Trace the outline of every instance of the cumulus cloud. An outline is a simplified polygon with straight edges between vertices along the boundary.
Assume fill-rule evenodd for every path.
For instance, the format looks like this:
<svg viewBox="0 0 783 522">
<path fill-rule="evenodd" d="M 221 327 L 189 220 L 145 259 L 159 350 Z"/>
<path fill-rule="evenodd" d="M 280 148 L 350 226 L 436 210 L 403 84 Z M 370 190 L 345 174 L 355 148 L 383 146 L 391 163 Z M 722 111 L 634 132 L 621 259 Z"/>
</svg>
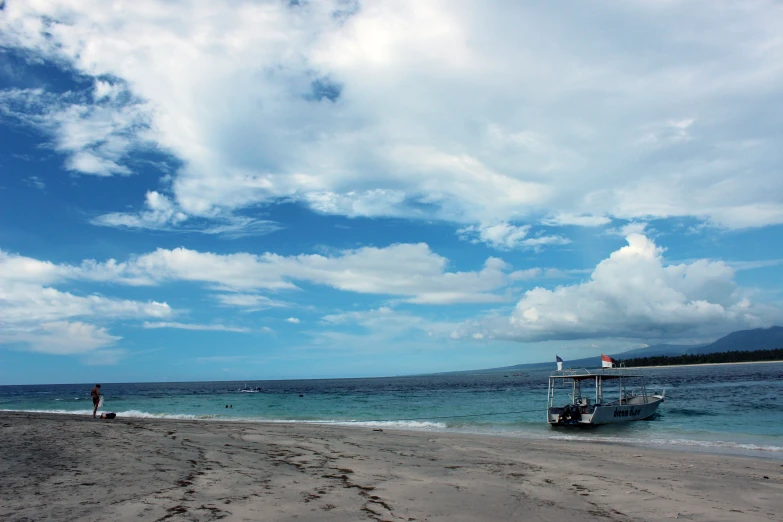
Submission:
<svg viewBox="0 0 783 522">
<path fill-rule="evenodd" d="M 84 262 L 79 266 L 61 266 L 32 261 L 26 270 L 39 280 L 70 277 L 91 280 L 109 279 L 130 284 L 159 284 L 170 281 L 202 282 L 211 288 L 242 294 L 232 298 L 223 293 L 219 300 L 225 304 L 247 303 L 251 306 L 264 303 L 246 292 L 255 290 L 276 291 L 297 290 L 296 280 L 318 284 L 349 292 L 397 296 L 408 302 L 423 304 L 479 303 L 504 301 L 504 297 L 495 293 L 507 285 L 507 264 L 498 258 L 488 258 L 480 271 L 447 272 L 448 259 L 433 253 L 425 243 L 413 244 L 396 244 L 384 248 L 368 247 L 352 250 L 345 250 L 330 256 L 314 254 L 309 255 L 283 256 L 271 253 L 256 255 L 247 253 L 217 254 L 183 248 L 165 249 L 134 257 L 125 262 L 111 260 L 102 263 L 94 261 Z"/>
<path fill-rule="evenodd" d="M 300 319 L 299 319 L 295 317 L 290 317 L 286 319 L 286 322 L 288 322 L 292 324 L 298 324 L 301 322 Z"/>
<path fill-rule="evenodd" d="M 5 327 L 0 335 L 0 344 L 19 344 L 32 351 L 50 354 L 67 355 L 88 353 L 113 345 L 122 338 L 109 334 L 105 328 L 81 322 L 55 321 L 27 327 Z"/>
<path fill-rule="evenodd" d="M 479 333 L 496 337 L 531 341 L 561 339 L 579 339 L 597 337 L 617 337 L 642 339 L 675 337 L 687 334 L 705 334 L 726 333 L 732 330 L 770 325 L 783 317 L 779 310 L 752 303 L 736 285 L 733 268 L 720 261 L 700 260 L 686 264 L 666 264 L 663 257 L 663 249 L 643 234 L 632 234 L 627 237 L 628 244 L 597 265 L 588 281 L 551 290 L 540 287 L 527 291 L 518 303 L 510 317 L 467 323 L 455 332 L 456 337 L 464 337 Z"/>
<path fill-rule="evenodd" d="M 42 285 L 46 285 L 67 280 L 79 280 L 105 282 L 110 281 L 133 285 L 146 285 L 153 284 L 153 280 L 138 272 L 130 273 L 125 264 L 118 263 L 114 260 L 99 263 L 93 260 L 85 260 L 79 265 L 56 264 L 0 250 L 0 284 L 17 284 L 26 283 Z"/>
<path fill-rule="evenodd" d="M 522 245 L 530 229 L 530 226 L 515 226 L 506 222 L 503 222 L 492 225 L 471 226 L 462 228 L 457 232 L 467 239 L 473 237 L 472 242 L 484 242 L 496 248 L 505 249 L 511 249 Z"/>
<path fill-rule="evenodd" d="M 634 234 L 638 234 L 650 236 L 653 231 L 648 228 L 648 224 L 645 222 L 638 222 L 634 221 L 626 224 L 621 227 L 608 229 L 607 234 L 625 237 Z"/>
<path fill-rule="evenodd" d="M 155 317 L 167 317 L 174 313 L 166 303 L 114 299 L 97 295 L 79 296 L 57 290 L 53 288 L 27 284 L 12 284 L 2 283 L 0 287 L 0 311 L 4 323 L 11 324 L 41 321 L 53 321 L 78 317 L 100 317 L 117 319 L 124 318 Z"/>
<path fill-rule="evenodd" d="M 171 282 L 190 282 L 199 283 L 219 292 L 214 295 L 219 304 L 253 310 L 287 305 L 259 292 L 298 291 L 298 282 L 328 286 L 340 291 L 391 296 L 410 303 L 423 304 L 485 303 L 506 301 L 508 297 L 503 293 L 512 280 L 508 273 L 510 268 L 504 261 L 490 256 L 479 271 L 449 272 L 447 259 L 432 252 L 426 244 L 415 244 L 396 244 L 385 248 L 367 247 L 324 255 L 282 256 L 270 253 L 255 255 L 247 253 L 217 254 L 181 248 L 171 250 L 161 249 L 123 261 L 111 259 L 107 261 L 86 260 L 77 265 L 58 264 L 0 251 L 0 310 L 4 322 L 14 327 L 26 327 L 47 322 L 74 320 L 158 319 L 145 324 L 149 328 L 212 329 L 239 330 L 219 325 L 192 325 L 167 321 L 175 312 L 165 303 L 124 300 L 95 295 L 80 296 L 58 290 L 52 286 L 66 282 L 107 282 L 131 285 L 159 285 Z"/>
<path fill-rule="evenodd" d="M 7 3 L 0 21 L 0 46 L 61 64 L 96 80 L 88 99 L 60 102 L 29 92 L 15 95 L 39 106 L 7 110 L 38 114 L 71 170 L 94 175 L 129 175 L 128 153 L 146 142 L 183 160 L 172 181 L 173 204 L 184 214 L 206 218 L 279 200 L 302 202 L 317 211 L 352 216 L 394 216 L 448 220 L 471 226 L 482 223 L 522 223 L 543 215 L 548 223 L 598 227 L 611 217 L 630 219 L 691 216 L 735 229 L 783 222 L 783 181 L 777 128 L 783 109 L 774 102 L 783 95 L 780 30 L 783 14 L 773 0 L 739 3 L 641 2 L 559 6 L 521 3 L 376 0 L 346 11 L 345 2 L 149 2 L 129 12 L 103 0 Z M 139 214 L 136 220 L 116 214 L 105 219 L 125 226 L 158 223 Z M 500 246 L 515 241 L 513 232 L 498 238 Z"/>
<path fill-rule="evenodd" d="M 171 317 L 174 313 L 168 304 L 154 301 L 145 302 L 112 298 L 99 295 L 76 295 L 50 286 L 71 279 L 106 280 L 110 274 L 116 274 L 116 264 L 109 263 L 102 265 L 86 263 L 78 267 L 56 264 L 0 251 L 0 344 L 18 345 L 34 351 L 62 354 L 75 354 L 89 352 L 113 345 L 121 338 L 112 335 L 105 327 L 95 325 L 87 321 L 111 321 L 133 319 Z"/>
</svg>

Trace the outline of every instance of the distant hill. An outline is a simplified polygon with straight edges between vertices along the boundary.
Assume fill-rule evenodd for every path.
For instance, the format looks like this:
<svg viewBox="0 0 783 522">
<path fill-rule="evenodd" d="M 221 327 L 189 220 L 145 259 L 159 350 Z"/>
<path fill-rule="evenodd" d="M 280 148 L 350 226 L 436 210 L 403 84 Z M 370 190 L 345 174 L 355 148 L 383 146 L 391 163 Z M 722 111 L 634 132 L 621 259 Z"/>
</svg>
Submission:
<svg viewBox="0 0 783 522">
<path fill-rule="evenodd" d="M 617 359 L 624 359 L 663 356 L 675 356 L 689 354 L 701 354 L 737 351 L 771 350 L 783 347 L 783 327 L 773 326 L 774 327 L 737 331 L 729 334 L 709 344 L 703 345 L 681 345 L 659 344 L 608 355 Z M 549 362 L 525 364 L 475 371 L 492 372 L 545 369 L 555 367 L 555 361 Z M 592 357 L 564 361 L 564 367 L 601 367 L 600 354 Z"/>
<path fill-rule="evenodd" d="M 710 344 L 688 350 L 688 354 L 696 354 L 715 353 L 731 351 L 748 351 L 783 348 L 783 327 L 778 326 L 774 326 L 769 328 L 762 328 L 749 330 L 737 331 L 727 335 Z"/>
<path fill-rule="evenodd" d="M 648 347 L 629 350 L 612 356 L 620 356 L 623 358 L 635 358 L 657 356 L 667 356 L 680 355 L 688 353 L 692 350 L 698 350 L 702 345 L 680 345 L 658 344 L 659 345 L 648 346 Z"/>
</svg>

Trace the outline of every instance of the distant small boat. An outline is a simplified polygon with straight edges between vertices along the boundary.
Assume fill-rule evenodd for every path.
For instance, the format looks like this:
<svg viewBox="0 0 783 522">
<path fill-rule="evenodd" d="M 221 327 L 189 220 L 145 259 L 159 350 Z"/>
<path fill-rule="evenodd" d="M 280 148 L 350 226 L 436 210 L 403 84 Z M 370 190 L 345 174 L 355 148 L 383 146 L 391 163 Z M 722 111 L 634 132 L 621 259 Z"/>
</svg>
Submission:
<svg viewBox="0 0 783 522">
<path fill-rule="evenodd" d="M 625 368 L 608 368 L 596 370 L 576 369 L 559 370 L 552 373 L 549 378 L 547 420 L 551 426 L 585 426 L 627 422 L 646 419 L 654 415 L 659 405 L 664 401 L 665 391 L 658 394 L 652 394 L 647 392 L 643 375 L 630 373 Z M 568 402 L 561 406 L 555 406 L 555 393 L 563 383 L 571 385 Z M 590 396 L 582 394 L 582 384 L 593 385 L 595 390 L 592 405 Z M 638 386 L 632 390 L 629 386 Z"/>
<path fill-rule="evenodd" d="M 258 393 L 262 391 L 262 388 L 259 387 L 255 388 L 251 388 L 247 387 L 247 384 L 245 383 L 243 388 L 237 391 L 244 393 Z"/>
</svg>

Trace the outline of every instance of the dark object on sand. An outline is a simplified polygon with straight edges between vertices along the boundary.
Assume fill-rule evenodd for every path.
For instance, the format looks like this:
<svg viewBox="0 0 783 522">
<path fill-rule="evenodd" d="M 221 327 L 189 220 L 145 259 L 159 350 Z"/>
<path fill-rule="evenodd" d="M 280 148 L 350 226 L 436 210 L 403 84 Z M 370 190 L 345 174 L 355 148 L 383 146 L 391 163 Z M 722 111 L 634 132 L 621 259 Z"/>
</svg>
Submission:
<svg viewBox="0 0 783 522">
<path fill-rule="evenodd" d="M 113 419 L 116 417 L 116 413 L 111 412 L 109 413 L 102 413 L 100 416 L 101 419 Z"/>
</svg>

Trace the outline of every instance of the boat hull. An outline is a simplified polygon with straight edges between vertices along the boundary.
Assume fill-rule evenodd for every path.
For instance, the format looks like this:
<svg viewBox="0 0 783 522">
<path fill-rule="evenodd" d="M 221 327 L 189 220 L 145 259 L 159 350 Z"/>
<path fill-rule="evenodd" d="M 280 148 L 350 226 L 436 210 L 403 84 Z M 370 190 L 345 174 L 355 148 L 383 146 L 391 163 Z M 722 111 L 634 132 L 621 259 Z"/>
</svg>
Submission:
<svg viewBox="0 0 783 522">
<path fill-rule="evenodd" d="M 639 397 L 626 401 L 600 405 L 590 408 L 582 408 L 578 419 L 571 418 L 564 420 L 561 414 L 562 408 L 556 408 L 549 412 L 549 423 L 554 426 L 588 426 L 621 423 L 647 419 L 654 415 L 658 407 L 664 400 L 662 396 L 655 395 L 645 398 Z"/>
<path fill-rule="evenodd" d="M 597 425 L 619 423 L 646 419 L 654 415 L 658 407 L 663 400 L 659 398 L 656 398 L 647 403 L 596 407 L 586 424 Z"/>
</svg>

